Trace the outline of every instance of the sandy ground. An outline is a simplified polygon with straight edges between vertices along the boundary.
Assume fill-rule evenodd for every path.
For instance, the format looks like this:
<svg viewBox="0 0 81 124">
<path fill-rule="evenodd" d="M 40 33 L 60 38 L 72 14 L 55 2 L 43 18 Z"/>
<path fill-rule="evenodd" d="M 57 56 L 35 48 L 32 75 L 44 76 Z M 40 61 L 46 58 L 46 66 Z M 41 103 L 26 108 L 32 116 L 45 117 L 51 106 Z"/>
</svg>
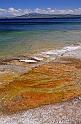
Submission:
<svg viewBox="0 0 81 124">
<path fill-rule="evenodd" d="M 38 108 L 29 110 L 25 112 L 11 116 L 9 116 L 3 117 L 3 115 L 0 119 L 0 124 L 81 124 L 81 97 L 78 97 L 73 100 L 59 104 L 53 105 L 48 105 Z"/>
<path fill-rule="evenodd" d="M 16 114 L 9 116 L 1 116 L 0 119 L 0 124 L 81 124 L 81 96 L 77 97 L 73 99 L 66 102 L 59 103 L 54 105 L 46 105 L 38 108 L 30 109 L 24 112 Z M 64 53 L 62 57 L 76 58 L 79 59 L 81 58 L 81 48 L 78 49 L 74 51 L 69 51 L 68 53 Z"/>
</svg>

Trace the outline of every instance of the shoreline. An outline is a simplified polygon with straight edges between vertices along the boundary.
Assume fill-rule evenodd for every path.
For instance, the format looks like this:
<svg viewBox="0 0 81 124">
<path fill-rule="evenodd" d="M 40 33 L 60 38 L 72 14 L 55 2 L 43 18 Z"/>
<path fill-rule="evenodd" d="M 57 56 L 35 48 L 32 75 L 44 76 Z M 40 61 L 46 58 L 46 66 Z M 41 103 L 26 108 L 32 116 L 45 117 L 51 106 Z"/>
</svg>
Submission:
<svg viewBox="0 0 81 124">
<path fill-rule="evenodd" d="M 77 96 L 79 95 L 81 96 L 81 94 L 80 89 L 81 91 L 80 84 L 80 77 L 79 73 L 81 73 L 81 55 L 77 54 L 81 52 L 81 46 L 73 45 L 70 46 L 62 48 L 64 49 L 58 50 L 53 50 L 34 55 L 30 57 L 27 57 L 26 59 L 30 60 L 34 59 L 38 59 L 40 60 L 36 60 L 37 62 L 33 64 L 33 63 L 26 62 L 28 63 L 19 62 L 19 61 L 18 57 L 14 62 L 14 59 L 6 62 L 6 64 L 5 63 L 2 65 L 0 66 L 6 66 L 8 65 L 12 67 L 7 68 L 7 72 L 9 71 L 10 74 L 11 70 L 9 70 L 9 68 L 14 67 L 12 68 L 12 72 L 19 74 L 19 75 L 14 76 L 14 78 L 10 80 L 11 87 L 9 87 L 10 89 L 13 85 L 11 84 L 14 84 L 13 80 L 21 76 L 22 78 L 20 79 L 25 79 L 23 78 L 27 77 L 27 71 L 28 71 L 30 75 L 29 74 L 30 79 L 31 74 L 33 74 L 33 78 L 35 78 L 34 75 L 39 77 L 39 75 L 35 75 L 34 72 L 37 73 L 41 74 L 43 73 L 46 74 L 49 76 L 48 74 L 52 73 L 51 72 L 54 73 L 53 76 L 56 76 L 56 79 L 61 72 L 61 76 L 65 74 L 66 74 L 64 78 L 64 75 L 62 78 L 64 79 L 60 82 L 66 81 L 66 83 L 64 85 L 66 92 L 64 91 L 65 92 L 65 96 L 62 97 L 66 98 L 63 103 L 63 101 L 62 100 L 60 104 L 59 97 L 56 93 L 56 98 L 55 100 L 57 101 L 54 105 L 49 102 L 50 105 L 46 105 L 42 106 L 44 104 L 41 104 L 41 107 L 39 107 L 31 109 L 27 110 L 27 108 L 26 107 L 26 112 L 20 112 L 17 114 L 16 115 L 14 114 L 10 116 L 9 115 L 7 116 L 2 117 L 2 115 L 0 120 L 1 124 L 19 124 L 17 123 L 25 124 L 29 123 L 30 124 L 53 124 L 57 124 L 62 121 L 62 124 L 64 123 L 71 124 L 76 122 L 77 123 L 81 122 L 80 116 L 81 116 L 80 110 L 79 110 L 81 106 L 81 97 L 79 97 Z M 53 83 L 52 83 L 49 85 L 42 84 L 42 86 L 39 82 L 39 86 L 42 88 L 37 90 L 39 90 L 44 93 L 43 96 L 48 90 L 48 94 L 53 91 L 53 93 L 56 87 L 57 91 L 55 92 L 60 92 L 58 89 L 59 81 L 56 85 L 55 87 Z M 68 87 L 66 86 L 72 87 L 71 91 L 71 94 L 67 89 Z M 15 107 L 15 105 L 14 103 L 7 107 L 11 107 L 12 107 L 12 111 L 13 111 L 13 107 Z M 38 88 L 38 85 L 30 85 L 29 83 L 29 86 L 35 88 L 33 87 Z M 22 74 L 22 68 L 21 69 L 20 73 L 19 71 L 20 67 L 25 67 Z M 72 118 L 70 111 L 75 112 L 75 113 Z M 68 76 L 72 73 L 77 74 L 75 79 L 75 75 L 71 74 L 73 75 L 70 77 Z M 18 97 L 20 103 L 20 100 L 23 104 L 23 101 L 21 101 L 21 97 Z M 15 68 L 17 67 L 19 66 L 18 70 L 13 69 L 15 67 Z M 4 75 L 4 71 L 3 68 L 1 73 Z M 73 84 L 67 85 L 67 82 L 72 83 Z M 25 60 L 25 58 L 19 58 L 21 59 L 19 60 Z M 2 107 L 4 107 L 11 103 L 7 102 L 9 103 L 4 106 Z M 74 83 L 78 80 L 78 84 Z M 75 99 L 69 101 L 70 98 Z M 21 82 L 17 83 L 18 86 Z M 64 89 L 59 89 L 62 90 L 61 94 L 63 91 Z M 62 118 L 60 118 L 60 115 L 61 113 Z M 29 94 L 30 97 L 29 98 L 30 100 L 31 95 Z M 67 111 L 65 112 L 64 112 L 66 108 Z M 17 66 L 13 66 L 13 63 L 15 65 Z M 32 73 L 30 72 L 33 70 L 34 70 Z M 77 104 L 79 106 L 76 108 Z M 40 58 L 44 57 L 41 60 Z M 39 78 L 35 79 L 38 80 L 39 80 Z M 48 70 L 51 69 L 50 72 Z M 14 91 L 14 89 L 12 88 L 13 90 L 11 91 Z M 43 87 L 44 89 L 43 91 L 42 89 Z M 38 99 L 38 98 L 40 95 L 36 98 Z M 15 110 L 18 108 L 14 108 Z M 5 85 L 6 86 L 5 84 L 3 87 L 3 89 Z M 73 91 L 72 90 L 75 90 L 75 92 Z M 49 98 L 52 97 L 51 95 Z M 54 79 L 55 81 L 57 80 L 55 79 Z M 22 85 L 23 84 L 19 85 L 22 86 Z M 36 99 L 35 97 L 34 101 Z M 18 101 L 17 104 L 19 104 Z M 79 115 L 76 114 L 79 113 Z M 33 58 L 36 57 L 38 58 Z M 18 64 L 21 63 L 20 65 Z M 79 72 L 78 70 L 79 67 Z M 31 70 L 26 70 L 29 69 Z M 42 73 L 41 73 L 40 72 L 42 71 Z M 39 91 L 34 91 L 37 92 Z M 70 93 L 69 95 L 67 94 Z M 49 96 L 44 96 L 47 97 Z M 71 115 L 71 120 L 70 118 Z M 77 116 L 76 118 L 74 117 Z M 56 119 L 58 119 L 59 117 L 59 120 Z M 78 122 L 77 120 L 78 117 Z M 61 71 L 62 69 L 62 73 Z M 77 77 L 78 75 L 78 79 Z M 49 88 L 50 86 L 50 90 Z M 77 92 L 78 90 L 78 94 Z M 32 95 L 34 95 L 33 93 Z M 10 95 L 9 97 L 11 97 Z M 67 99 L 66 97 L 67 95 Z M 67 109 L 68 106 L 68 110 Z M 59 111 L 60 113 L 58 113 Z M 35 115 L 36 113 L 36 117 Z M 43 117 L 44 115 L 45 117 Z M 11 120 L 10 118 L 11 116 Z M 44 118 L 46 117 L 46 119 Z M 7 117 L 7 121 L 6 119 Z M 6 74 L 6 71 L 5 72 Z M 54 71 L 56 72 L 53 72 Z M 70 70 L 70 73 L 69 72 Z M 41 78 L 40 79 L 41 81 Z M 77 98 L 77 101 L 76 99 Z M 52 115 L 49 115 L 50 114 Z"/>
<path fill-rule="evenodd" d="M 8 66 L 6 65 L 11 66 L 7 68 L 9 68 L 10 71 L 10 69 L 13 70 L 12 68 L 15 67 L 14 68 L 18 66 L 21 68 L 23 68 L 25 74 L 27 71 L 27 69 L 24 69 L 24 65 L 26 67 L 25 65 L 27 64 L 27 66 L 29 69 L 30 71 L 30 67 L 32 69 L 34 67 L 47 63 L 51 61 L 55 61 L 62 57 L 68 57 L 77 58 L 81 58 L 81 55 L 77 55 L 79 54 L 78 53 L 80 54 L 80 52 L 79 52 L 81 48 L 81 44 L 73 44 L 75 45 L 71 44 L 73 45 L 63 47 L 63 48 L 56 49 L 52 50 L 54 49 L 47 51 L 43 51 L 42 53 L 42 51 L 39 53 L 35 53 L 31 55 L 20 55 L 8 57 L 1 57 L 0 60 L 0 66 L 3 66 L 1 65 L 6 66 L 4 65 Z M 16 69 L 16 71 L 17 71 L 22 74 L 23 72 Z M 11 67 L 12 65 L 13 67 Z"/>
</svg>

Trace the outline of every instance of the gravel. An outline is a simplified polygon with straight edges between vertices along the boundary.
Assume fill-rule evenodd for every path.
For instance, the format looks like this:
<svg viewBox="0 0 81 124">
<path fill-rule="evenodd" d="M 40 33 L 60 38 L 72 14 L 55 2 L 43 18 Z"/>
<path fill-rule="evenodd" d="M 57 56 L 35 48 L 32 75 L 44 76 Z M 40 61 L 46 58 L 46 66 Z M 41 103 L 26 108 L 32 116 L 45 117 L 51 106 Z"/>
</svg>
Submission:
<svg viewBox="0 0 81 124">
<path fill-rule="evenodd" d="M 0 124 L 81 124 L 81 97 L 78 97 L 74 99 L 63 103 L 61 103 L 54 105 L 48 105 L 37 108 L 32 109 L 28 110 L 25 112 L 17 114 L 15 114 L 11 116 L 1 116 L 0 120 Z"/>
</svg>

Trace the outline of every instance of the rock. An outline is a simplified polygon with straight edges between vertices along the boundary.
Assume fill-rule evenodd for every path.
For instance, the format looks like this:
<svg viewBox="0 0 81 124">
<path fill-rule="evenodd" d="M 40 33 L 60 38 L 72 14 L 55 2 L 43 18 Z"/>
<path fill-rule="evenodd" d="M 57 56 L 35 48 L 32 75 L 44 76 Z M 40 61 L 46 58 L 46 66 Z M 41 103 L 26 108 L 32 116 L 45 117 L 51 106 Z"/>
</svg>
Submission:
<svg viewBox="0 0 81 124">
<path fill-rule="evenodd" d="M 31 63 L 36 63 L 38 61 L 33 60 L 29 59 L 31 60 L 19 60 L 20 62 Z"/>
</svg>

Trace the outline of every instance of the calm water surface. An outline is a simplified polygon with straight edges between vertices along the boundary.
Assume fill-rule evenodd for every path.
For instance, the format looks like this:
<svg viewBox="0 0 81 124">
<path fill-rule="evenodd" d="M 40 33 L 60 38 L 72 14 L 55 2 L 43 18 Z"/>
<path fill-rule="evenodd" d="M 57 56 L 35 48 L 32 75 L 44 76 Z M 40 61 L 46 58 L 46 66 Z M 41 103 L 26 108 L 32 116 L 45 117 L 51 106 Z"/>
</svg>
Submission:
<svg viewBox="0 0 81 124">
<path fill-rule="evenodd" d="M 51 49 L 67 45 L 69 45 L 76 42 L 81 41 L 81 19 L 76 20 L 78 19 L 72 20 L 73 19 L 65 20 L 66 19 L 60 20 L 61 19 L 57 20 L 47 20 L 47 23 L 46 20 L 41 20 L 46 22 L 35 22 L 34 24 L 32 19 L 32 23 L 26 21 L 26 20 L 22 22 L 18 22 L 16 19 L 14 23 L 13 21 L 12 23 L 7 21 L 7 22 L 2 23 L 0 19 L 0 56 L 7 56 L 16 55 L 24 53 L 32 53 L 43 50 Z M 53 22 L 48 22 L 51 21 Z"/>
</svg>

